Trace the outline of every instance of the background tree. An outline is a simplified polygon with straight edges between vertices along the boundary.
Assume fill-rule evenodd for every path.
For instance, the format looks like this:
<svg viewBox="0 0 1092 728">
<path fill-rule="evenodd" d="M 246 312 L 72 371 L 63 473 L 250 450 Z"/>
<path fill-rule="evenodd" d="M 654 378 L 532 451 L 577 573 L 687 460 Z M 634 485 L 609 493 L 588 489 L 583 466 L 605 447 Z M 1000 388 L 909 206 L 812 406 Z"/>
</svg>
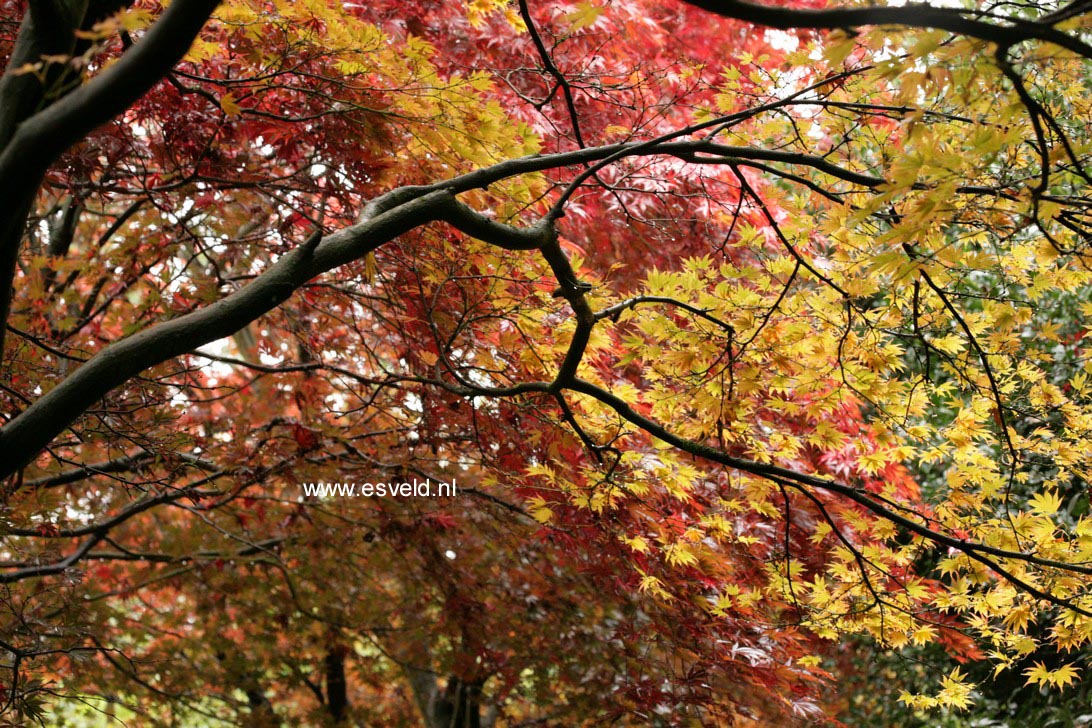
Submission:
<svg viewBox="0 0 1092 728">
<path fill-rule="evenodd" d="M 1086 268 L 1086 46 L 1081 15 L 1064 9 L 772 8 L 727 1 L 701 10 L 659 3 L 427 5 L 174 1 L 170 4 L 5 3 L 7 71 L 0 83 L 3 305 L 6 322 L 0 464 L 4 487 L 4 709 L 19 714 L 119 708 L 147 721 L 398 722 L 419 713 L 431 725 L 532 721 L 726 722 L 821 715 L 824 641 L 863 632 L 887 648 L 938 643 L 960 660 L 984 656 L 1035 684 L 1062 688 L 1077 676 L 1071 661 L 1022 665 L 1046 641 L 1062 655 L 1087 643 L 1092 610 L 1085 471 L 1089 417 L 1082 341 Z M 461 497 L 427 502 L 304 498 L 301 482 L 416 479 L 457 480 Z M 911 709 L 966 705 L 972 688 L 955 668 L 934 695 L 903 695 Z M 921 493 L 906 467 L 943 474 Z M 758 33 L 747 21 L 794 32 Z"/>
</svg>

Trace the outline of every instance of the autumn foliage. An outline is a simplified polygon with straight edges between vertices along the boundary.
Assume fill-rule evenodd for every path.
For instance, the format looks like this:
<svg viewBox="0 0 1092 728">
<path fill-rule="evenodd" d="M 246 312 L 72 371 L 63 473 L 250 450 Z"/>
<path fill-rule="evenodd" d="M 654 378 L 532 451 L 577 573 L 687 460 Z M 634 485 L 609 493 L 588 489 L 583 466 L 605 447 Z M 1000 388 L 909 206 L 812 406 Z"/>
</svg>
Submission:
<svg viewBox="0 0 1092 728">
<path fill-rule="evenodd" d="M 937 645 L 961 666 L 936 676 L 928 692 L 887 696 L 916 712 L 966 708 L 974 701 L 966 664 L 984 660 L 1030 684 L 1060 690 L 1076 680 L 1092 633 L 1092 538 L 1084 457 L 1092 443 L 1088 325 L 1088 47 L 1083 14 L 1017 6 L 1004 18 L 992 10 L 635 0 L 562 2 L 61 2 L 0 4 L 0 187 L 12 202 L 0 216 L 6 319 L 0 370 L 0 715 L 76 724 L 101 711 L 133 725 L 764 725 L 836 720 L 846 703 L 831 687 L 847 669 L 847 634 L 887 651 Z M 311 483 L 456 482 L 457 496 L 425 498 L 314 497 Z"/>
</svg>

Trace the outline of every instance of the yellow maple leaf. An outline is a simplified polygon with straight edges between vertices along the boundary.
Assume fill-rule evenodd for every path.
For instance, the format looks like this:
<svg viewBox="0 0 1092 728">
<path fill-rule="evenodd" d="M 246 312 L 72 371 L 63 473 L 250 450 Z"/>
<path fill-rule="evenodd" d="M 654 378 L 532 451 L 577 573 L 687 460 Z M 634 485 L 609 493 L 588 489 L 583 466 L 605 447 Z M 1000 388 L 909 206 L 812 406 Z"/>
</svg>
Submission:
<svg viewBox="0 0 1092 728">
<path fill-rule="evenodd" d="M 1033 667 L 1027 668 L 1023 674 L 1027 676 L 1026 685 L 1049 685 L 1057 687 L 1064 687 L 1075 681 L 1080 672 L 1072 665 L 1065 665 L 1055 670 L 1049 670 L 1043 662 L 1036 662 Z"/>
<path fill-rule="evenodd" d="M 1033 512 L 1048 516 L 1057 512 L 1061 506 L 1062 500 L 1060 496 L 1054 491 L 1044 491 L 1029 499 L 1029 507 Z"/>
<path fill-rule="evenodd" d="M 233 117 L 241 115 L 242 109 L 238 104 L 236 99 L 233 94 L 229 92 L 223 95 L 220 99 L 220 105 L 222 110 L 228 115 Z"/>
</svg>

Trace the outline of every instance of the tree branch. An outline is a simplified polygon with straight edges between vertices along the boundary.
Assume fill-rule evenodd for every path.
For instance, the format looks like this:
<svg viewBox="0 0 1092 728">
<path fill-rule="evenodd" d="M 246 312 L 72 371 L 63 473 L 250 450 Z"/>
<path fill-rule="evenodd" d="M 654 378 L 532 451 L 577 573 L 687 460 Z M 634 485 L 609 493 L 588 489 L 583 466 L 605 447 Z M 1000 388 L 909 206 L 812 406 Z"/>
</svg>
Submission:
<svg viewBox="0 0 1092 728">
<path fill-rule="evenodd" d="M 556 241 L 550 214 L 534 227 L 519 228 L 494 221 L 455 199 L 455 195 L 518 175 L 592 162 L 663 153 L 673 155 L 723 151 L 705 140 L 677 141 L 679 132 L 660 140 L 607 146 L 510 160 L 433 185 L 399 188 L 368 203 L 358 224 L 298 247 L 241 290 L 209 306 L 145 330 L 105 348 L 56 387 L 0 428 L 0 478 L 5 478 L 28 464 L 52 439 L 105 394 L 146 369 L 231 334 L 284 302 L 299 288 L 314 277 L 359 258 L 409 230 L 431 222 L 444 221 L 468 235 L 509 250 L 541 250 L 561 284 L 559 293 L 568 299 L 583 322 L 579 327 L 569 355 L 563 364 L 555 387 L 573 376 L 595 316 L 582 297 L 586 285 L 580 283 Z M 745 157 L 750 152 L 768 159 L 766 150 L 731 147 L 732 154 Z M 804 165 L 818 161 L 804 155 L 792 155 L 779 160 Z M 827 174 L 832 171 L 825 162 L 815 165 Z"/>
<path fill-rule="evenodd" d="M 1092 59 L 1092 47 L 1078 38 L 1046 24 L 1015 18 L 1005 18 L 998 22 L 988 22 L 972 17 L 976 11 L 955 8 L 935 7 L 921 2 L 900 6 L 815 9 L 799 9 L 760 4 L 739 0 L 685 0 L 690 4 L 721 16 L 781 30 L 800 29 L 815 29 L 819 30 L 850 29 L 866 26 L 900 26 L 912 28 L 945 30 L 949 32 L 1005 46 L 1009 46 L 1031 40 L 1048 42 L 1069 50 L 1085 58 Z"/>
<path fill-rule="evenodd" d="M 174 358 L 209 342 L 228 336 L 285 301 L 301 286 L 313 277 L 365 255 L 384 243 L 423 223 L 437 218 L 437 203 L 450 200 L 450 192 L 437 191 L 324 238 L 314 250 L 302 246 L 286 255 L 243 289 L 209 306 L 142 331 L 105 348 L 61 383 L 8 423 L 0 432 L 0 477 L 5 477 L 23 467 L 71 422 L 108 392 L 149 367 Z"/>
<path fill-rule="evenodd" d="M 8 322 L 16 263 L 27 215 L 46 171 L 64 151 L 100 126 L 122 113 L 155 85 L 183 57 L 220 0 L 175 0 L 139 42 L 128 50 L 117 62 L 90 81 L 19 123 L 4 147 L 0 155 L 0 199 L 4 199 L 6 214 L 0 215 L 0 324 Z M 0 325 L 0 355 L 3 350 L 4 327 Z"/>
</svg>

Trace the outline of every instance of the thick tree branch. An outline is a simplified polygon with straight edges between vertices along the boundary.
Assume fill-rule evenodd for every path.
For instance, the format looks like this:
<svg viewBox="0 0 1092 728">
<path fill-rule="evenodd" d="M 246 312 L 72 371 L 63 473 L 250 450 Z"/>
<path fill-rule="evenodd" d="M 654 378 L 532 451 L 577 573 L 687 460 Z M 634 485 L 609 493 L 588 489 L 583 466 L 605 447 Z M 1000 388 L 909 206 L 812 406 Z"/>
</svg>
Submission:
<svg viewBox="0 0 1092 728">
<path fill-rule="evenodd" d="M 325 238 L 312 249 L 305 245 L 284 256 L 261 276 L 239 291 L 207 307 L 145 330 L 107 347 L 0 430 L 0 477 L 6 477 L 26 464 L 76 417 L 108 392 L 149 367 L 174 358 L 211 341 L 228 336 L 285 301 L 301 286 L 313 277 L 365 255 L 384 243 L 427 221 L 436 219 L 438 208 L 451 199 L 450 193 L 437 191 Z"/>
<path fill-rule="evenodd" d="M 936 7 L 921 2 L 900 6 L 815 9 L 799 9 L 760 4 L 739 0 L 685 0 L 690 4 L 721 16 L 782 30 L 799 29 L 852 29 L 864 26 L 899 26 L 913 28 L 942 30 L 1004 46 L 1035 40 L 1051 43 L 1071 51 L 1085 58 L 1092 59 L 1092 47 L 1078 38 L 1049 25 L 1016 18 L 1006 18 L 992 22 L 976 18 L 975 11 L 956 8 Z"/>
<path fill-rule="evenodd" d="M 98 127 L 119 115 L 146 93 L 183 57 L 220 0 L 175 0 L 138 43 L 129 49 L 117 62 L 90 81 L 25 119 L 18 119 L 13 132 L 0 152 L 0 199 L 5 200 L 5 213 L 0 216 L 0 323 L 6 323 L 9 314 L 16 263 L 27 215 L 46 171 L 64 151 Z M 0 354 L 3 350 L 3 329 L 0 325 Z M 5 84 L 11 75 L 10 70 L 5 76 Z"/>
<path fill-rule="evenodd" d="M 557 381 L 563 383 L 573 376 L 595 315 L 583 300 L 583 288 L 558 245 L 550 216 L 535 226 L 523 229 L 494 221 L 458 201 L 454 196 L 514 176 L 561 167 L 637 155 L 667 154 L 675 156 L 719 153 L 727 149 L 735 156 L 758 155 L 768 159 L 766 150 L 739 148 L 719 148 L 702 139 L 621 144 L 511 160 L 431 186 L 399 188 L 370 202 L 361 216 L 361 222 L 289 253 L 241 290 L 205 308 L 158 325 L 109 346 L 0 429 L 0 478 L 9 476 L 27 464 L 60 432 L 105 394 L 146 369 L 231 334 L 287 300 L 295 290 L 318 275 L 362 257 L 401 234 L 430 222 L 445 221 L 468 235 L 509 250 L 542 250 L 562 286 L 558 293 L 568 299 L 583 320 Z M 813 164 L 830 174 L 829 163 L 802 155 L 788 155 L 780 161 L 804 165 Z"/>
</svg>

